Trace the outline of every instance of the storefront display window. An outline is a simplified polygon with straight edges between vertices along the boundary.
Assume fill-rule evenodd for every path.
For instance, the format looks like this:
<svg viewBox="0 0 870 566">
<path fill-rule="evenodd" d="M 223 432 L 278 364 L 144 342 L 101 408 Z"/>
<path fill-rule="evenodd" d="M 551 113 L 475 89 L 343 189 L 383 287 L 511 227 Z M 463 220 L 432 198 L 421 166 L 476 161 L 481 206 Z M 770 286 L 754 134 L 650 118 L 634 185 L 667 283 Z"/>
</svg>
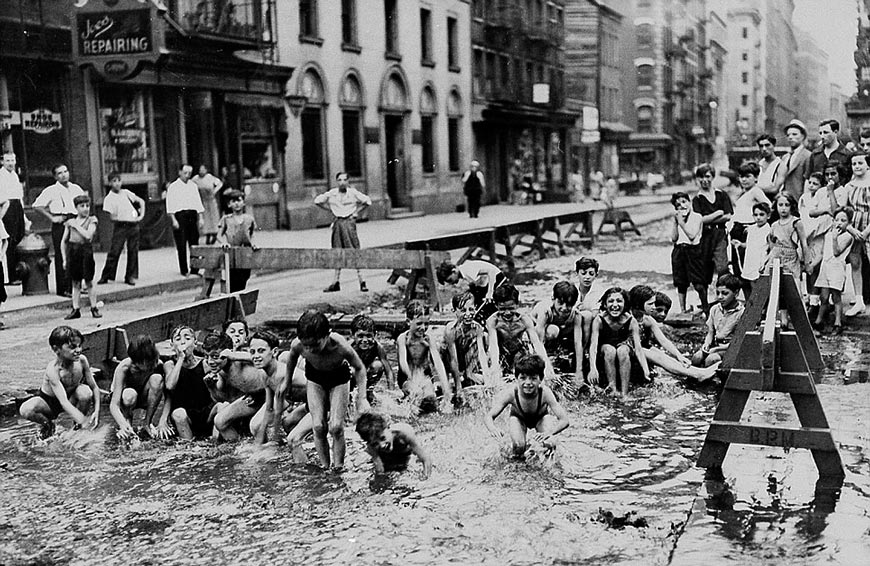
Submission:
<svg viewBox="0 0 870 566">
<path fill-rule="evenodd" d="M 99 107 L 102 147 L 102 155 L 105 174 L 115 171 L 129 175 L 145 175 L 154 173 L 154 167 L 149 136 L 147 100 L 144 92 L 117 87 L 105 87 L 99 90 Z"/>
<path fill-rule="evenodd" d="M 239 124 L 243 171 L 243 179 L 272 179 L 278 177 L 278 165 L 274 144 L 275 137 L 272 110 L 268 108 L 258 107 L 239 108 Z"/>
</svg>

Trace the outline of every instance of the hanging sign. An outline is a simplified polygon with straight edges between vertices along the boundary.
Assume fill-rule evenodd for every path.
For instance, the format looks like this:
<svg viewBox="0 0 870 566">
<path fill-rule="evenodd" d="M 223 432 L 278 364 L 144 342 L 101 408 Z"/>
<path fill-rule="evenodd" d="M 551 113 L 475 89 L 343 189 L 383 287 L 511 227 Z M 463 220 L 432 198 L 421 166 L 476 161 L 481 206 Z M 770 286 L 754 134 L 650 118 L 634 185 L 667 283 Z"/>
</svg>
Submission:
<svg viewBox="0 0 870 566">
<path fill-rule="evenodd" d="M 22 125 L 24 130 L 29 130 L 39 134 L 47 134 L 62 128 L 61 113 L 55 113 L 48 109 L 41 108 L 28 112 L 22 112 L 21 117 Z"/>
<path fill-rule="evenodd" d="M 13 126 L 21 126 L 21 113 L 17 111 L 0 111 L 0 130 L 4 130 L 9 129 Z"/>
</svg>

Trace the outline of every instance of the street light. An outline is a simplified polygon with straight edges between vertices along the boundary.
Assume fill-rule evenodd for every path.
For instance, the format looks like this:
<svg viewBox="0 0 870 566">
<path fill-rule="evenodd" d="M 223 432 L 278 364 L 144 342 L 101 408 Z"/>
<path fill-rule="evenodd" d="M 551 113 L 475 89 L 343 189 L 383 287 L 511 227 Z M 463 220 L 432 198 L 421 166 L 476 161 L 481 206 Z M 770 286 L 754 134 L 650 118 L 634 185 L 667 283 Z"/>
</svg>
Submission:
<svg viewBox="0 0 870 566">
<path fill-rule="evenodd" d="M 298 117 L 300 113 L 305 106 L 307 102 L 307 97 L 302 95 L 289 94 L 285 94 L 284 98 L 290 108 L 291 112 L 294 117 Z"/>
</svg>

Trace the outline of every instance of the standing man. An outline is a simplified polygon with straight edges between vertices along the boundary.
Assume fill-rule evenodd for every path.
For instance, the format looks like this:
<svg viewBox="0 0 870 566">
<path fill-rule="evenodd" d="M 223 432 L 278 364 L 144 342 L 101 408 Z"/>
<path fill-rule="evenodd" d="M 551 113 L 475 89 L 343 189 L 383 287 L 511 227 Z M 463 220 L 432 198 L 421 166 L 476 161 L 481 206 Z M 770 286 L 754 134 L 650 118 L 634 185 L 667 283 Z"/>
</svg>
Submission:
<svg viewBox="0 0 870 566">
<path fill-rule="evenodd" d="M 776 195 L 775 180 L 776 172 L 782 160 L 775 153 L 775 147 L 776 141 L 775 137 L 769 134 L 763 134 L 756 139 L 760 157 L 758 163 L 760 171 L 757 181 L 757 186 L 762 189 L 767 196 L 771 198 Z"/>
<path fill-rule="evenodd" d="M 331 244 L 333 248 L 360 248 L 356 225 L 356 219 L 359 213 L 371 205 L 371 198 L 348 185 L 348 174 L 340 171 L 335 177 L 339 186 L 315 197 L 314 204 L 323 209 L 331 212 L 334 217 L 332 225 Z M 335 292 L 340 290 L 340 278 L 341 268 L 336 268 L 333 283 L 323 290 L 325 292 Z M 357 269 L 360 291 L 367 292 L 367 286 L 359 269 Z"/>
<path fill-rule="evenodd" d="M 54 256 L 54 264 L 57 296 L 72 297 L 71 281 L 67 278 L 63 265 L 62 240 L 65 229 L 65 222 L 77 215 L 74 201 L 75 197 L 86 194 L 78 184 L 70 182 L 70 173 L 66 164 L 58 164 L 53 169 L 53 174 L 57 182 L 44 189 L 33 203 L 33 207 L 51 221 L 51 231 Z"/>
<path fill-rule="evenodd" d="M 479 169 L 480 165 L 478 161 L 474 160 L 470 162 L 470 168 L 465 171 L 461 179 L 463 190 L 468 202 L 468 212 L 470 218 L 477 218 L 479 214 L 481 197 L 486 187 L 483 173 Z"/>
<path fill-rule="evenodd" d="M 101 275 L 98 284 L 105 284 L 115 279 L 119 258 L 125 244 L 127 249 L 127 259 L 124 283 L 135 286 L 138 274 L 139 225 L 145 214 L 145 201 L 129 190 L 123 189 L 120 173 L 114 172 L 109 175 L 111 190 L 104 198 L 103 209 L 110 217 L 113 223 L 112 240 L 105 264 Z"/>
<path fill-rule="evenodd" d="M 816 172 L 823 173 L 828 161 L 835 160 L 842 164 L 850 164 L 851 152 L 846 149 L 839 141 L 838 137 L 839 131 L 839 124 L 837 120 L 831 119 L 820 122 L 819 129 L 819 135 L 821 139 L 821 146 L 815 149 L 811 154 L 809 167 L 804 177 L 808 179 L 810 174 Z"/>
<path fill-rule="evenodd" d="M 203 231 L 206 237 L 205 245 L 210 245 L 215 243 L 217 236 L 218 228 L 218 223 L 221 218 L 222 214 L 219 208 L 218 197 L 223 186 L 223 182 L 209 172 L 207 166 L 203 164 L 199 166 L 197 175 L 193 177 L 193 181 L 197 185 L 204 208 L 203 223 L 204 227 Z"/>
<path fill-rule="evenodd" d="M 177 250 L 180 273 L 184 276 L 198 273 L 197 269 L 189 269 L 188 264 L 189 246 L 198 245 L 200 228 L 203 224 L 204 207 L 201 200 L 198 187 L 191 179 L 193 172 L 192 166 L 185 164 L 179 170 L 179 177 L 168 186 L 166 198 L 166 209 L 173 225 L 173 234 Z"/>
<path fill-rule="evenodd" d="M 5 228 L 9 235 L 6 256 L 6 265 L 9 272 L 9 284 L 16 284 L 14 270 L 17 263 L 17 254 L 16 247 L 23 238 L 24 233 L 30 229 L 31 221 L 24 215 L 23 204 L 23 188 L 16 170 L 16 155 L 10 151 L 2 155 L 2 167 L 0 167 L 0 202 L 7 201 L 7 206 L 0 205 L 0 219 L 4 224 Z M 2 269 L 0 269 L 0 277 L 2 277 Z M 0 263 L 5 261 L 0 257 Z"/>
<path fill-rule="evenodd" d="M 784 129 L 791 149 L 790 153 L 783 157 L 776 173 L 775 187 L 777 192 L 783 190 L 791 194 L 797 200 L 803 192 L 804 182 L 809 175 L 809 160 L 811 153 L 804 145 L 807 135 L 806 125 L 798 119 L 792 119 Z"/>
</svg>

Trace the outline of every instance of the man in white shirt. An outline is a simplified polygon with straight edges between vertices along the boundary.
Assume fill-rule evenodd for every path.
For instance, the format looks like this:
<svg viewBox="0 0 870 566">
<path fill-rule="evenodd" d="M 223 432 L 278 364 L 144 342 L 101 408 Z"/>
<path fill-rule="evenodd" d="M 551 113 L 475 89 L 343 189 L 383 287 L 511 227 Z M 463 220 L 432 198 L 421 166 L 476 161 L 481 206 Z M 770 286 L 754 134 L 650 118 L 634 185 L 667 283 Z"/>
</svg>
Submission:
<svg viewBox="0 0 870 566">
<path fill-rule="evenodd" d="M 196 274 L 198 269 L 188 269 L 188 257 L 189 247 L 199 243 L 199 235 L 203 222 L 204 207 L 197 186 L 191 179 L 193 172 L 193 167 L 185 163 L 179 170 L 179 177 L 168 186 L 166 197 L 166 209 L 173 225 L 173 234 L 177 250 L 180 271 L 183 276 L 190 274 Z"/>
<path fill-rule="evenodd" d="M 769 134 L 763 134 L 756 139 L 756 145 L 758 146 L 760 158 L 758 162 L 760 172 L 757 181 L 757 186 L 763 190 L 769 199 L 776 195 L 775 179 L 778 167 L 780 166 L 781 160 L 775 153 L 775 147 L 776 141 L 775 137 Z"/>
<path fill-rule="evenodd" d="M 340 172 L 335 175 L 339 186 L 315 197 L 314 204 L 332 213 L 334 217 L 331 240 L 332 248 L 360 248 L 356 225 L 356 219 L 359 213 L 371 205 L 371 199 L 366 195 L 349 186 L 347 173 Z M 336 268 L 333 283 L 324 290 L 324 292 L 334 292 L 340 290 L 340 276 L 341 268 Z M 357 269 L 360 291 L 367 292 L 367 286 L 359 269 Z"/>
<path fill-rule="evenodd" d="M 6 264 L 9 271 L 9 283 L 13 284 L 14 275 L 13 271 L 18 262 L 16 247 L 23 238 L 25 232 L 29 231 L 31 223 L 24 213 L 23 206 L 23 188 L 16 170 L 16 155 L 12 152 L 3 153 L 0 169 L 0 219 L 4 224 L 5 228 L 9 235 L 6 256 Z M 5 261 L 0 257 L 0 263 Z"/>
<path fill-rule="evenodd" d="M 54 263 L 56 286 L 56 293 L 60 296 L 71 297 L 71 282 L 67 279 L 63 265 L 61 243 L 65 228 L 65 221 L 76 216 L 76 209 L 73 200 L 76 196 L 85 194 L 84 190 L 77 184 L 70 182 L 70 173 L 66 164 L 58 164 L 52 169 L 56 182 L 43 190 L 33 203 L 33 207 L 51 221 L 51 231 L 54 254 Z"/>
<path fill-rule="evenodd" d="M 119 173 L 110 173 L 109 178 L 112 190 L 104 197 L 103 210 L 108 213 L 113 223 L 112 240 L 105 264 L 98 284 L 104 284 L 114 280 L 116 275 L 118 262 L 125 243 L 127 248 L 127 260 L 125 274 L 125 283 L 132 286 L 136 284 L 138 273 L 139 225 L 145 214 L 145 201 L 130 191 L 122 188 L 122 181 Z"/>
</svg>

